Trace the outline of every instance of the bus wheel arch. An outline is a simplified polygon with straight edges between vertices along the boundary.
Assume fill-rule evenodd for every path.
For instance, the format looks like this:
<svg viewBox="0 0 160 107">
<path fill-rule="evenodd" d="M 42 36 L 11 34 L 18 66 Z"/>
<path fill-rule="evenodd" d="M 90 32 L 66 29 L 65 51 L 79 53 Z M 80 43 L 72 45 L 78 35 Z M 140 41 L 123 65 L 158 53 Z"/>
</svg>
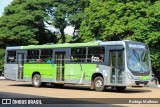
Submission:
<svg viewBox="0 0 160 107">
<path fill-rule="evenodd" d="M 36 71 L 32 73 L 32 79 L 33 77 L 33 76 L 37 74 L 42 75 L 37 71 Z"/>
<path fill-rule="evenodd" d="M 91 82 L 91 90 L 102 91 L 104 91 L 105 90 L 104 81 L 103 75 L 100 73 L 95 73 L 92 75 Z"/>
<path fill-rule="evenodd" d="M 34 87 L 38 87 L 38 88 L 46 85 L 46 83 L 41 81 L 41 75 L 38 71 L 34 71 L 36 72 L 33 72 L 32 77 L 32 84 Z"/>
</svg>

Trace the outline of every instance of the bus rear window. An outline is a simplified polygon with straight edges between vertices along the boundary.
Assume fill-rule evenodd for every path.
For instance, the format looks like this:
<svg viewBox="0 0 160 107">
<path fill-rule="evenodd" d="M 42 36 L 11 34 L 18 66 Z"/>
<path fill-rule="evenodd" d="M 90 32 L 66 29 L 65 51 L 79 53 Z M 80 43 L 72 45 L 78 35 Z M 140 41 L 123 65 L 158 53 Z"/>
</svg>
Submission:
<svg viewBox="0 0 160 107">
<path fill-rule="evenodd" d="M 16 51 L 8 51 L 7 54 L 7 62 L 10 63 L 15 63 L 16 61 Z"/>
</svg>

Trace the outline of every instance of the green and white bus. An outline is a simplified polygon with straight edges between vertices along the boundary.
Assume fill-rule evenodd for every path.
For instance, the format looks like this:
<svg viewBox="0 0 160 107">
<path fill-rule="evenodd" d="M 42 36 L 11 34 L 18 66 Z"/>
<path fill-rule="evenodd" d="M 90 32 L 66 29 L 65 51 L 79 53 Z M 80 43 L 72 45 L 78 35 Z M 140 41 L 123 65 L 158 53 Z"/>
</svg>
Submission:
<svg viewBox="0 0 160 107">
<path fill-rule="evenodd" d="M 6 49 L 5 62 L 4 75 L 6 79 L 18 81 L 32 81 L 33 87 L 40 87 L 46 85 L 46 83 L 51 83 L 59 87 L 65 84 L 81 84 L 90 85 L 91 89 L 98 91 L 103 91 L 107 87 L 114 87 L 119 91 L 123 91 L 128 86 L 140 86 L 149 84 L 149 82 L 151 75 L 151 67 L 150 52 L 148 46 L 145 44 L 140 42 L 126 41 L 109 41 L 105 42 L 99 41 L 94 42 L 84 43 L 74 43 L 54 44 L 36 45 L 7 47 Z"/>
</svg>

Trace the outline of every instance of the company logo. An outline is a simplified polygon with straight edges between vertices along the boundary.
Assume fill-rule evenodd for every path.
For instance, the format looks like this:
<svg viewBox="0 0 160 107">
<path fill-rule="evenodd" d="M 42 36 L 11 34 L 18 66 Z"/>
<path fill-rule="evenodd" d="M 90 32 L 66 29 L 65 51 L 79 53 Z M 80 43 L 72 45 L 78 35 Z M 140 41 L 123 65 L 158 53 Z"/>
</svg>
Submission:
<svg viewBox="0 0 160 107">
<path fill-rule="evenodd" d="M 11 99 L 2 99 L 2 104 L 11 104 Z"/>
<path fill-rule="evenodd" d="M 14 99 L 10 98 L 12 99 L 2 99 L 2 104 L 42 104 L 42 101 L 39 99 Z"/>
</svg>

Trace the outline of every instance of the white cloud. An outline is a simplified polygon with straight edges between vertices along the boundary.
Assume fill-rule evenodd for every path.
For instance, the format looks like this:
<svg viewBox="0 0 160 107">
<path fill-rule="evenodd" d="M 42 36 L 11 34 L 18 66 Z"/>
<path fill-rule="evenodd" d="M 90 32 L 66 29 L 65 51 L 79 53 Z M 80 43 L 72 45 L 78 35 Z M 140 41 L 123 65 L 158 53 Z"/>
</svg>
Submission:
<svg viewBox="0 0 160 107">
<path fill-rule="evenodd" d="M 0 2 L 0 15 L 1 17 L 4 11 L 4 8 L 10 4 L 13 0 L 0 0 L 1 4 Z"/>
</svg>

